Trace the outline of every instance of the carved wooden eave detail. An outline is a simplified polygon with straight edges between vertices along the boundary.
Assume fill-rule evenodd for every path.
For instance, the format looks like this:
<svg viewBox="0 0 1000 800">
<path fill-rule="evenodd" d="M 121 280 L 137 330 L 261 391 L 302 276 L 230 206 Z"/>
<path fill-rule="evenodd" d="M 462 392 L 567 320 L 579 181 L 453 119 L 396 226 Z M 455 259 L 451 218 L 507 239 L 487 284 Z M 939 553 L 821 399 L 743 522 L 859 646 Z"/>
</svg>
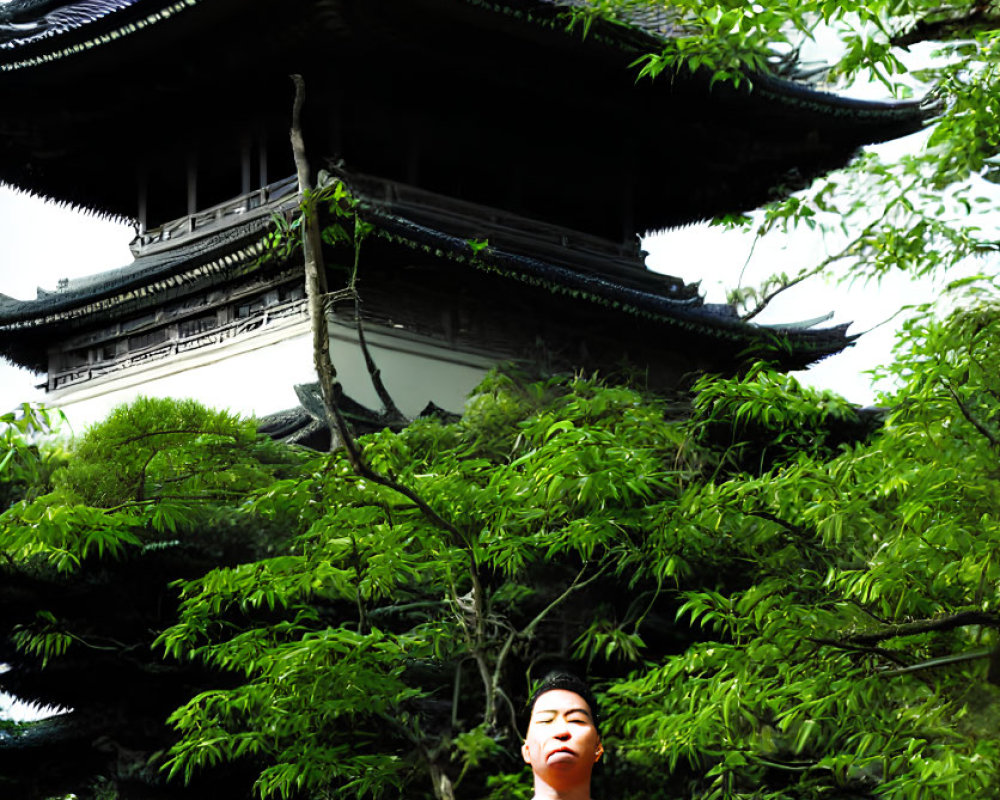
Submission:
<svg viewBox="0 0 1000 800">
<path fill-rule="evenodd" d="M 471 352 L 481 347 L 502 357 L 530 359 L 537 331 L 548 330 L 549 347 L 565 351 L 566 367 L 597 341 L 627 343 L 649 350 L 645 358 L 673 359 L 677 349 L 701 349 L 707 362 L 737 363 L 742 358 L 771 357 L 793 367 L 836 353 L 852 342 L 844 327 L 761 326 L 743 323 L 729 305 L 705 303 L 694 286 L 647 270 L 639 249 L 402 184 L 337 168 L 324 179 L 344 182 L 357 202 L 356 211 L 375 229 L 373 244 L 365 245 L 361 274 L 367 322 L 383 329 L 429 337 Z M 135 337 L 225 305 L 288 285 L 301 285 L 300 265 L 277 263 L 266 243 L 273 213 L 288 218 L 297 213 L 297 197 L 280 194 L 249 217 L 209 210 L 201 216 L 214 223 L 195 225 L 190 217 L 167 224 L 133 244 L 139 255 L 131 266 L 67 283 L 61 291 L 41 292 L 34 301 L 0 301 L 0 337 L 6 358 L 38 370 L 49 368 L 51 386 L 93 377 L 254 330 L 280 310 L 255 312 L 261 319 L 221 318 L 203 336 L 199 330 L 146 341 Z M 98 347 L 109 345 L 111 354 L 96 366 L 91 359 L 80 367 L 52 362 L 50 353 Z M 170 311 L 181 299 L 202 296 L 215 286 L 221 290 L 216 299 Z M 473 326 L 441 322 L 441 315 L 477 319 Z M 139 342 L 138 351 L 112 346 L 126 337 Z M 236 198 L 218 209 L 246 208 L 246 198 Z M 166 231 L 174 232 L 166 242 L 159 241 Z"/>
</svg>

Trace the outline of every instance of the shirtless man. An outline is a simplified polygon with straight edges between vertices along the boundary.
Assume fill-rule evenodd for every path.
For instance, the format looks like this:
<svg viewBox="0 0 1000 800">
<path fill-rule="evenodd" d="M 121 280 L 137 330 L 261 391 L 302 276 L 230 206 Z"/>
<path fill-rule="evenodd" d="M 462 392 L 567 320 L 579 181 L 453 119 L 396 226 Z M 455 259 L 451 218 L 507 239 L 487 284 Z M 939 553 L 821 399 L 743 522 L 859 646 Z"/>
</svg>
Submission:
<svg viewBox="0 0 1000 800">
<path fill-rule="evenodd" d="M 590 800 L 591 771 L 603 752 L 597 725 L 597 707 L 591 692 L 581 680 L 572 675 L 556 673 L 548 675 L 535 693 L 529 705 L 529 724 L 522 750 L 524 761 L 532 766 L 534 781 L 534 800 Z"/>
</svg>

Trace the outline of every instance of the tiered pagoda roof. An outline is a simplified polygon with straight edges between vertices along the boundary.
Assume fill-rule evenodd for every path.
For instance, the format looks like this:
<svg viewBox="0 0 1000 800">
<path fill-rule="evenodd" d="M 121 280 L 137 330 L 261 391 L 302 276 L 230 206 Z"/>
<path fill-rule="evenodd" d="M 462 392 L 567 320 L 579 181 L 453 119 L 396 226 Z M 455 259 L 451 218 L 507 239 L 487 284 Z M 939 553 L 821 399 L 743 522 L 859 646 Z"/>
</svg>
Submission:
<svg viewBox="0 0 1000 800">
<path fill-rule="evenodd" d="M 842 327 L 819 331 L 746 325 L 728 308 L 701 303 L 692 287 L 643 272 L 635 234 L 754 207 L 846 162 L 859 146 L 916 131 L 928 115 L 919 102 L 881 103 L 843 98 L 769 75 L 755 74 L 735 88 L 698 69 L 637 83 L 630 62 L 680 31 L 667 11 L 638 15 L 619 23 L 597 20 L 586 37 L 566 25 L 567 7 L 581 0 L 16 0 L 0 7 L 0 182 L 137 224 L 140 244 L 134 264 L 29 300 L 0 302 L 0 348 L 9 359 L 38 370 L 56 339 L 103 318 L 122 316 L 209 281 L 231 281 L 259 266 L 264 218 L 194 239 L 174 240 L 167 249 L 141 244 L 158 227 L 293 172 L 287 139 L 292 71 L 306 76 L 305 132 L 312 165 L 346 164 L 366 215 L 386 241 L 435 254 L 450 277 L 460 269 L 501 277 L 535 296 L 571 297 L 587 313 L 639 319 L 702 337 L 727 363 L 737 352 L 776 340 L 788 366 L 806 364 L 850 343 Z M 481 230 L 486 216 L 518 220 L 513 240 L 494 229 L 486 249 L 470 252 L 467 229 Z M 546 233 L 527 237 L 528 221 Z"/>
<path fill-rule="evenodd" d="M 133 263 L 20 300 L 0 296 L 0 356 L 38 371 L 49 370 L 49 389 L 69 387 L 246 332 L 301 305 L 301 264 L 267 249 L 273 214 L 288 219 L 298 208 L 288 136 L 292 94 L 288 73 L 304 74 L 307 91 L 304 133 L 314 171 L 345 182 L 375 234 L 362 248 L 361 291 L 367 320 L 391 334 L 504 357 L 539 354 L 554 367 L 641 364 L 673 381 L 690 370 L 731 369 L 749 357 L 771 357 L 794 369 L 836 352 L 852 341 L 844 328 L 770 327 L 743 323 L 730 307 L 704 303 L 695 286 L 646 271 L 635 234 L 758 206 L 847 161 L 859 146 L 917 131 L 927 115 L 921 103 L 875 103 L 837 97 L 770 75 L 753 75 L 734 88 L 697 69 L 637 83 L 631 62 L 679 32 L 667 12 L 595 23 L 587 37 L 566 27 L 564 0 L 9 0 L 0 9 L 0 183 L 136 224 Z M 85 770 L 60 756 L 58 735 L 93 742 L 88 758 L 103 762 L 98 731 L 128 746 L 148 747 L 134 729 L 161 724 L 167 702 L 154 693 L 135 701 L 112 697 L 66 697 L 75 715 L 42 736 L 0 744 L 0 761 L 39 776 L 52 766 Z M 28 696 L 44 696 L 48 677 L 21 664 L 3 682 Z M 331 265 L 343 253 L 330 247 Z"/>
<path fill-rule="evenodd" d="M 612 238 L 754 207 L 847 160 L 858 146 L 914 131 L 926 115 L 918 102 L 878 103 L 842 98 L 761 74 L 735 89 L 700 71 L 636 83 L 630 63 L 638 54 L 654 50 L 673 29 L 658 18 L 645 21 L 645 28 L 596 22 L 588 36 L 565 29 L 565 4 L 548 0 L 295 0 L 19 0 L 0 9 L 0 98 L 6 113 L 0 127 L 0 181 L 127 220 L 136 218 L 137 182 L 149 183 L 154 224 L 183 214 L 164 197 L 173 189 L 180 207 L 185 193 L 171 181 L 189 159 L 197 159 L 202 193 L 215 203 L 239 192 L 221 189 L 226 161 L 249 135 L 270 138 L 284 157 L 291 93 L 289 72 L 307 76 L 310 144 L 318 167 L 329 154 L 344 158 L 351 168 Z M 292 173 L 287 163 L 271 177 Z"/>
<path fill-rule="evenodd" d="M 705 303 L 691 284 L 646 270 L 641 252 L 575 232 L 369 176 L 352 175 L 341 169 L 335 177 L 349 185 L 363 219 L 373 225 L 378 239 L 407 258 L 432 258 L 454 288 L 489 281 L 503 285 L 505 293 L 548 297 L 579 306 L 581 314 L 625 319 L 619 334 L 623 344 L 660 327 L 662 336 L 675 341 L 680 337 L 698 343 L 720 363 L 735 363 L 742 352 L 755 349 L 758 354 L 780 351 L 789 366 L 800 366 L 839 351 L 851 340 L 844 325 L 819 330 L 789 326 L 752 326 L 741 322 L 730 305 Z M 244 221 L 202 233 L 176 234 L 169 249 L 149 236 L 133 263 L 94 276 L 67 281 L 58 291 L 40 291 L 37 299 L 22 301 L 0 296 L 1 353 L 13 362 L 44 372 L 50 347 L 87 327 L 97 315 L 106 320 L 125 320 L 207 288 L 229 284 L 265 268 L 271 213 L 292 214 L 298 209 L 293 195 L 287 194 L 287 181 L 272 201 Z M 390 311 L 381 315 L 392 323 Z"/>
</svg>

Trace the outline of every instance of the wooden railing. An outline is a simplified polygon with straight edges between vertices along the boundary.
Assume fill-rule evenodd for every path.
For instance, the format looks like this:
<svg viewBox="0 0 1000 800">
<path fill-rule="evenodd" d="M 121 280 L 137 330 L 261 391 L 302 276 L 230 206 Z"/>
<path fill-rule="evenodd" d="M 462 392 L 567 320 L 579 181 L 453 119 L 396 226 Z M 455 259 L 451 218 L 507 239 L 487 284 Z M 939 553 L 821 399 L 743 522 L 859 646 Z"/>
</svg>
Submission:
<svg viewBox="0 0 1000 800">
<path fill-rule="evenodd" d="M 293 175 L 219 204 L 140 232 L 130 246 L 134 255 L 138 256 L 167 243 L 174 244 L 180 239 L 221 227 L 238 218 L 243 219 L 248 214 L 261 209 L 261 214 L 270 211 L 275 204 L 297 193 L 297 178 Z"/>
<path fill-rule="evenodd" d="M 60 389 L 150 362 L 163 360 L 172 356 L 223 342 L 266 326 L 277 320 L 305 314 L 306 299 L 297 299 L 268 307 L 249 317 L 235 320 L 204 332 L 171 339 L 163 343 L 130 352 L 109 360 L 81 366 L 50 375 L 48 390 Z"/>
<path fill-rule="evenodd" d="M 371 204 L 437 230 L 468 239 L 485 240 L 497 248 L 566 266 L 576 271 L 613 279 L 619 282 L 679 300 L 694 299 L 697 295 L 696 287 L 687 285 L 681 279 L 647 271 L 638 239 L 617 242 L 503 210 L 436 193 L 414 186 L 375 176 L 335 171 L 334 175 L 344 180 Z"/>
</svg>

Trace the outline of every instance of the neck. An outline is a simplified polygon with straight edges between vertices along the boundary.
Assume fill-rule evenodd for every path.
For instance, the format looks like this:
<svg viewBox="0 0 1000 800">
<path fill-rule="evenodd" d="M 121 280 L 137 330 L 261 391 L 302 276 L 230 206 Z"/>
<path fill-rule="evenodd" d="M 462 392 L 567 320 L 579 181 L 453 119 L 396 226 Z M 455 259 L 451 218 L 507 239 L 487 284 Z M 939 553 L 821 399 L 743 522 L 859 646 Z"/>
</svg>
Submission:
<svg viewBox="0 0 1000 800">
<path fill-rule="evenodd" d="M 534 781 L 534 800 L 590 800 L 590 784 L 589 780 L 581 784 L 566 788 L 556 788 L 542 780 L 536 775 Z"/>
</svg>

